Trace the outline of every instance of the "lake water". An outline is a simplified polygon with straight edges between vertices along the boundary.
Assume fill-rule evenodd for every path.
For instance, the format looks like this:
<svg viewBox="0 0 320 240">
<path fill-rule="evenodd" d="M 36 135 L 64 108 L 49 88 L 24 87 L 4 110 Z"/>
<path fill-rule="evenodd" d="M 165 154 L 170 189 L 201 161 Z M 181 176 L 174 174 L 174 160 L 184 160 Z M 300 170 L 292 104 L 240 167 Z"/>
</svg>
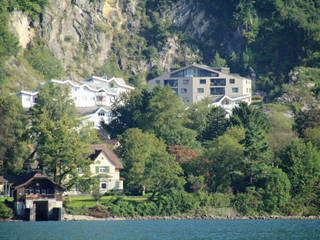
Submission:
<svg viewBox="0 0 320 240">
<path fill-rule="evenodd" d="M 259 239 L 264 240 L 320 240 L 320 220 L 152 220 L 150 221 L 80 221 L 58 222 L 4 222 L 0 223 L 0 239 L 9 240 L 67 240 L 71 239 L 80 240 L 96 240 L 100 239 L 113 240 L 161 240 L 171 239 L 192 240 L 230 240 L 234 239 L 241 240 Z"/>
</svg>

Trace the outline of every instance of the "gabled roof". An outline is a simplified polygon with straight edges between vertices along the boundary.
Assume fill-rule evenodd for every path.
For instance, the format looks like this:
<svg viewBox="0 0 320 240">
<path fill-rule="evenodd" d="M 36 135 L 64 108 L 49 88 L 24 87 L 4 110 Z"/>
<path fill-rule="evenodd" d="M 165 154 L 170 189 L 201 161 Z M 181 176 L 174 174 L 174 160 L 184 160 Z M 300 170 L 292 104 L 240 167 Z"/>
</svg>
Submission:
<svg viewBox="0 0 320 240">
<path fill-rule="evenodd" d="M 223 68 L 211 67 L 206 65 L 194 63 L 189 65 L 188 65 L 184 67 L 177 69 L 176 69 L 173 71 L 169 73 L 172 74 L 189 68 L 193 67 L 202 69 L 213 72 L 217 72 L 226 74 L 230 74 L 223 71 L 224 70 L 229 71 L 229 68 Z"/>
<path fill-rule="evenodd" d="M 38 91 L 33 92 L 22 90 L 16 94 L 18 95 L 16 96 L 24 94 L 25 95 L 34 96 L 38 94 Z"/>
<path fill-rule="evenodd" d="M 101 152 L 102 152 L 107 156 L 110 161 L 114 164 L 116 168 L 118 168 L 122 169 L 123 167 L 122 163 L 119 157 L 111 150 L 105 145 L 101 144 L 92 144 L 90 147 L 90 149 L 92 153 L 89 157 L 91 158 L 94 162 Z"/>
<path fill-rule="evenodd" d="M 111 89 L 99 88 L 95 88 L 87 84 L 83 83 L 84 84 L 79 84 L 74 82 L 70 80 L 58 80 L 52 79 L 51 82 L 64 85 L 64 84 L 68 84 L 72 86 L 73 87 L 81 88 L 84 87 L 88 88 L 90 91 L 99 92 L 106 92 L 108 94 L 116 96 L 117 94 L 111 91 L 109 90 Z"/>
<path fill-rule="evenodd" d="M 117 78 L 113 77 L 109 79 L 108 79 L 101 77 L 95 76 L 93 76 L 83 81 L 87 82 L 85 81 L 91 81 L 89 80 L 94 79 L 107 83 L 113 82 L 115 83 L 119 86 L 129 89 L 133 90 L 134 88 L 134 87 L 127 85 L 123 79 L 121 78 Z"/>
<path fill-rule="evenodd" d="M 94 106 L 96 107 L 77 107 L 77 112 L 79 116 L 88 117 L 89 115 L 93 115 L 101 111 L 107 112 L 106 113 L 110 111 L 112 109 L 109 107 L 98 107 Z"/>
<path fill-rule="evenodd" d="M 65 190 L 65 188 L 57 184 L 50 179 L 47 175 L 37 172 L 30 172 L 30 173 L 22 175 L 16 176 L 10 176 L 6 177 L 7 180 L 15 185 L 15 190 L 28 185 L 29 184 L 34 180 L 37 179 L 45 179 L 47 180 L 62 190 Z"/>
</svg>

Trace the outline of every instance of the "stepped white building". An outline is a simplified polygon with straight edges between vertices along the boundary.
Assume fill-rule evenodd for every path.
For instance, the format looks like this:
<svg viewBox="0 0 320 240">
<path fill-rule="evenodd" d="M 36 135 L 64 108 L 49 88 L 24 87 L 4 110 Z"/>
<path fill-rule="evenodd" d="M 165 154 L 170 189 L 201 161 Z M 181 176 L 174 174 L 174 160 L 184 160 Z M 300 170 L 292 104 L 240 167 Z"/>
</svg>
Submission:
<svg viewBox="0 0 320 240">
<path fill-rule="evenodd" d="M 93 122 L 95 127 L 99 128 L 101 121 L 104 121 L 105 123 L 109 123 L 111 119 L 111 108 L 112 104 L 120 95 L 122 93 L 133 90 L 134 88 L 126 84 L 124 80 L 120 78 L 114 78 L 109 79 L 101 77 L 93 76 L 81 82 L 79 82 L 68 80 L 54 80 L 48 81 L 55 84 L 60 85 L 65 85 L 71 88 L 70 94 L 70 98 L 72 98 L 78 111 L 78 115 L 82 117 L 85 121 L 86 120 Z M 20 99 L 24 108 L 29 108 L 33 106 L 38 93 L 37 91 L 32 92 L 21 90 L 17 95 Z"/>
</svg>

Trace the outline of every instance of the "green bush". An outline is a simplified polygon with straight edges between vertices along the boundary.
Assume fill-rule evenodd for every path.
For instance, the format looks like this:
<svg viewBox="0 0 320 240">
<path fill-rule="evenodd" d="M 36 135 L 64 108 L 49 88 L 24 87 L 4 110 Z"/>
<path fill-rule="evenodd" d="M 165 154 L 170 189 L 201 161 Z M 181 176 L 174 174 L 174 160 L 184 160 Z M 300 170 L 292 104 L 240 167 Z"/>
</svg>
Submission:
<svg viewBox="0 0 320 240">
<path fill-rule="evenodd" d="M 53 55 L 50 51 L 40 44 L 35 44 L 31 46 L 30 46 L 28 50 L 29 51 L 25 51 L 25 58 L 29 61 L 33 68 L 37 70 L 41 73 L 42 73 L 45 78 L 49 80 L 55 78 L 60 78 L 63 74 L 64 69 L 63 68 L 61 64 Z"/>
<path fill-rule="evenodd" d="M 155 216 L 159 214 L 159 210 L 155 202 L 149 201 L 151 202 L 146 202 L 138 203 L 136 207 L 137 214 L 140 216 Z"/>
<path fill-rule="evenodd" d="M 6 218 L 4 219 L 11 218 L 13 217 L 13 210 L 6 205 L 5 203 L 1 202 L 0 203 L 0 218 Z"/>
<path fill-rule="evenodd" d="M 110 209 L 112 213 L 112 216 L 125 217 L 133 217 L 137 216 L 137 214 L 135 210 L 135 206 L 130 202 L 123 200 L 118 200 L 120 201 L 115 201 L 117 202 L 113 204 L 109 207 L 109 211 Z"/>
<path fill-rule="evenodd" d="M 159 211 L 161 215 L 171 215 L 176 214 L 182 212 L 186 212 L 194 208 L 195 206 L 196 201 L 193 194 L 188 193 L 184 191 L 182 191 L 172 190 L 172 191 L 165 195 L 159 197 L 157 201 L 159 207 Z"/>
<path fill-rule="evenodd" d="M 262 202 L 258 197 L 253 194 L 248 194 L 242 193 L 236 195 L 233 201 L 233 205 L 235 209 L 239 212 L 244 215 L 248 215 L 250 216 L 257 215 L 257 214 L 261 208 Z"/>
<path fill-rule="evenodd" d="M 227 207 L 231 206 L 231 199 L 233 195 L 220 193 L 215 193 L 213 194 L 212 195 L 212 206 L 217 207 Z"/>
</svg>

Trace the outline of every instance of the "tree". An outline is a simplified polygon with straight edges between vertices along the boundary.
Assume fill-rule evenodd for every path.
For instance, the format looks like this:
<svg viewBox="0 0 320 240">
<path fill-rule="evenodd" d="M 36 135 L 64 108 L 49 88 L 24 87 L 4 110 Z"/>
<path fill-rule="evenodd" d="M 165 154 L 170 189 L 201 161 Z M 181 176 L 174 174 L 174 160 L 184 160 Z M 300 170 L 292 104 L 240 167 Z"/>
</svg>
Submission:
<svg viewBox="0 0 320 240">
<path fill-rule="evenodd" d="M 310 186 L 313 181 L 314 177 L 320 180 L 320 152 L 310 143 L 305 143 L 300 139 L 296 139 L 282 152 L 281 159 L 281 167 L 287 174 L 292 186 L 292 190 L 291 192 L 293 196 L 299 196 L 304 197 L 305 194 L 310 191 Z"/>
<path fill-rule="evenodd" d="M 224 135 L 218 137 L 212 141 L 207 144 L 207 150 L 203 156 L 208 159 L 208 165 L 207 167 L 209 171 L 206 177 L 209 188 L 214 192 L 218 191 L 221 192 L 227 192 L 231 187 L 234 192 L 244 191 L 243 190 L 245 187 L 244 179 L 245 175 L 245 169 L 243 169 L 242 161 L 244 160 L 244 148 L 239 142 L 244 139 L 245 135 L 245 129 L 237 127 L 233 127 L 228 129 Z"/>
<path fill-rule="evenodd" d="M 288 203 L 290 199 L 290 196 L 291 184 L 288 178 L 286 173 L 284 173 L 281 169 L 277 168 L 272 168 L 265 178 L 265 184 L 263 187 L 263 197 L 264 207 L 267 212 L 271 213 L 275 213 L 284 212 Z"/>
<path fill-rule="evenodd" d="M 295 122 L 294 127 L 294 131 L 295 129 L 299 136 L 300 137 L 304 138 L 304 133 L 306 129 L 311 128 L 315 128 L 320 127 L 320 109 L 312 108 L 313 109 L 302 111 L 301 111 L 298 113 L 296 115 L 294 119 Z"/>
<path fill-rule="evenodd" d="M 184 120 L 183 116 L 184 110 L 184 105 L 177 95 L 168 87 L 162 87 L 158 86 L 151 91 L 147 89 L 137 90 L 122 96 L 115 104 L 112 111 L 114 118 L 109 125 L 103 127 L 110 133 L 112 137 L 116 137 L 130 128 L 138 128 L 142 130 L 154 133 L 157 137 L 162 139 L 169 147 L 175 145 L 186 145 L 187 147 L 200 148 L 200 144 L 196 140 L 197 133 L 183 126 Z"/>
<path fill-rule="evenodd" d="M 233 109 L 232 111 L 232 115 L 230 119 L 230 121 L 231 125 L 236 126 L 240 126 L 244 128 L 248 128 L 250 123 L 254 124 L 260 128 L 265 131 L 268 129 L 269 125 L 269 121 L 265 114 L 261 111 L 252 105 L 248 106 L 248 104 L 244 102 L 240 102 L 239 106 Z"/>
<path fill-rule="evenodd" d="M 65 87 L 56 86 L 51 83 L 42 87 L 39 91 L 35 106 L 30 109 L 32 124 L 31 133 L 36 145 L 36 151 L 38 155 L 39 161 L 46 173 L 54 179 L 58 184 L 62 184 L 69 188 L 79 180 L 78 168 L 82 168 L 83 172 L 88 173 L 90 161 L 87 157 L 89 154 L 89 144 L 96 139 L 96 132 L 89 126 L 83 126 L 80 129 L 80 123 L 76 114 L 76 110 L 73 101 L 69 96 L 69 89 Z"/>
<path fill-rule="evenodd" d="M 127 129 L 132 128 L 139 128 L 144 130 L 148 128 L 151 123 L 149 119 L 148 119 L 146 115 L 147 109 L 149 105 L 149 102 L 152 96 L 152 92 L 146 88 L 143 88 L 140 90 L 137 89 L 128 93 L 123 94 L 114 104 L 112 110 L 112 114 L 113 118 L 109 125 L 103 125 L 103 128 L 108 132 L 109 132 L 112 138 L 116 138 L 119 135 L 123 134 Z"/>
<path fill-rule="evenodd" d="M 201 133 L 205 130 L 207 123 L 207 116 L 211 110 L 212 109 L 207 106 L 211 103 L 209 98 L 206 98 L 201 101 L 196 103 L 191 104 L 186 110 L 184 114 L 184 126 L 197 132 L 197 138 L 199 141 L 201 137 Z"/>
<path fill-rule="evenodd" d="M 227 67 L 227 63 L 225 59 L 220 57 L 219 53 L 217 51 L 216 53 L 213 60 L 212 61 L 211 65 L 215 67 Z"/>
<path fill-rule="evenodd" d="M 14 96 L 4 94 L 0 96 L 0 117 L 1 121 L 0 128 L 0 174 L 6 175 L 16 173 L 22 170 L 24 160 L 25 160 L 29 151 L 28 145 L 28 138 L 27 134 L 29 123 L 25 112 L 18 98 Z"/>
<path fill-rule="evenodd" d="M 126 188 L 132 193 L 140 193 L 144 194 L 145 191 L 151 192 L 153 197 L 159 192 L 163 192 L 173 187 L 180 187 L 184 180 L 181 178 L 182 172 L 181 168 L 171 155 L 170 156 L 166 150 L 166 146 L 161 140 L 157 139 L 155 135 L 151 133 L 144 133 L 139 129 L 135 128 L 133 129 L 129 129 L 123 134 L 119 138 L 121 145 L 117 150 L 123 161 L 124 166 L 123 175 L 125 179 Z"/>
<path fill-rule="evenodd" d="M 254 180 L 255 182 L 259 174 L 263 173 L 265 169 L 272 165 L 273 155 L 269 148 L 269 146 L 265 138 L 264 132 L 258 127 L 255 124 L 251 123 L 245 132 L 245 138 L 239 142 L 244 146 L 244 158 L 243 162 L 245 170 L 245 175 L 249 180 L 249 185 L 253 186 Z"/>
<path fill-rule="evenodd" d="M 201 134 L 201 140 L 204 141 L 212 140 L 222 135 L 223 135 L 227 128 L 229 123 L 227 118 L 226 117 L 226 113 L 224 109 L 220 107 L 212 107 L 206 118 L 206 126 Z"/>
</svg>

